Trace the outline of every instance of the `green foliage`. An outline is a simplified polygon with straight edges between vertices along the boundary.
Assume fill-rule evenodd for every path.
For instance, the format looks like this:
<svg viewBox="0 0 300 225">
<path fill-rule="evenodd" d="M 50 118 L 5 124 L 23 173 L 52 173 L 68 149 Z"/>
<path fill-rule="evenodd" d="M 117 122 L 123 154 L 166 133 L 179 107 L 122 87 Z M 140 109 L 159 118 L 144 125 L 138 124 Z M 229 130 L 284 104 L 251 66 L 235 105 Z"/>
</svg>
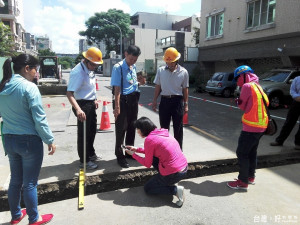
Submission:
<svg viewBox="0 0 300 225">
<path fill-rule="evenodd" d="M 56 56 L 56 53 L 50 50 L 50 49 L 47 49 L 43 50 L 38 50 L 39 57 L 40 56 Z"/>
<path fill-rule="evenodd" d="M 71 64 L 67 61 L 61 61 L 60 63 L 62 67 L 62 69 L 67 69 L 71 68 Z"/>
<path fill-rule="evenodd" d="M 196 79 L 194 75 L 190 75 L 189 78 L 189 82 L 190 86 L 193 86 L 195 83 Z"/>
<path fill-rule="evenodd" d="M 193 41 L 195 41 L 195 44 L 199 44 L 200 38 L 200 28 L 196 27 L 193 27 L 194 31 L 193 37 Z M 199 25 L 201 24 L 200 19 L 200 17 L 196 18 L 196 20 L 199 24 Z"/>
<path fill-rule="evenodd" d="M 81 62 L 82 59 L 84 58 L 82 54 L 80 53 L 75 59 L 74 64 L 75 62 L 75 66 L 76 65 Z"/>
<path fill-rule="evenodd" d="M 200 92 L 201 93 L 205 91 L 205 87 L 206 81 L 205 83 L 204 78 L 203 71 L 201 69 L 200 65 L 197 65 L 192 71 L 192 72 L 191 76 L 194 77 L 195 81 L 193 86 L 196 87 L 196 92 Z"/>
<path fill-rule="evenodd" d="M 114 50 L 118 53 L 120 48 L 119 44 L 120 36 L 120 31 L 117 26 L 105 21 L 104 18 L 111 22 L 118 25 L 121 29 L 123 38 L 128 36 L 133 31 L 129 27 L 131 22 L 129 14 L 125 13 L 121 10 L 114 9 L 110 9 L 106 12 L 97 13 L 93 16 L 88 19 L 85 24 L 87 28 L 85 31 L 80 31 L 79 34 L 87 38 L 88 43 L 94 43 L 99 46 L 102 40 L 106 45 L 106 55 L 108 56 L 109 52 Z"/>
<path fill-rule="evenodd" d="M 75 63 L 75 61 L 72 57 L 64 56 L 66 57 L 62 57 L 58 58 L 59 64 L 61 64 L 63 69 L 73 68 Z"/>
<path fill-rule="evenodd" d="M 0 23 L 0 56 L 11 56 L 15 53 L 13 49 L 14 45 L 10 28 L 6 26 L 1 22 Z"/>
</svg>

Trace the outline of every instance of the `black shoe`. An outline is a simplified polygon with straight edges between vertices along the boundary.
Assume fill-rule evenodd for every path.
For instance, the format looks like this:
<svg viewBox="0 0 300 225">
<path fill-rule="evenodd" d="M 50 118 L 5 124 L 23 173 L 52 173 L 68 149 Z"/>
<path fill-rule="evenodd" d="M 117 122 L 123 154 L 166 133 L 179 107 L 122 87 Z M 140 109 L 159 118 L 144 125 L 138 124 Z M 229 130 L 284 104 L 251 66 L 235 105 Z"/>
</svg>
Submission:
<svg viewBox="0 0 300 225">
<path fill-rule="evenodd" d="M 119 165 L 123 168 L 129 168 L 129 165 L 125 158 L 118 158 L 117 161 Z"/>
<path fill-rule="evenodd" d="M 130 155 L 126 153 L 125 154 L 125 158 L 129 159 L 133 159 L 132 155 Z"/>
<path fill-rule="evenodd" d="M 270 146 L 282 146 L 284 144 L 280 143 L 279 143 L 275 141 L 276 142 L 272 142 L 271 141 Z"/>
</svg>

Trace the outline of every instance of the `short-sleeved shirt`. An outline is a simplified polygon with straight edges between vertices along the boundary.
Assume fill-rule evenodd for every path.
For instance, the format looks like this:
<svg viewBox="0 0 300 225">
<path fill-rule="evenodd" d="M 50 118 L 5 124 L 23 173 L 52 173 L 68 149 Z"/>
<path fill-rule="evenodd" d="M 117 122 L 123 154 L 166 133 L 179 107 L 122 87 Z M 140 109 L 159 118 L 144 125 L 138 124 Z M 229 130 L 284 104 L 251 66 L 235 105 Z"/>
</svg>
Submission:
<svg viewBox="0 0 300 225">
<path fill-rule="evenodd" d="M 95 75 L 93 71 L 89 71 L 88 69 L 82 61 L 81 63 L 79 63 L 74 67 L 70 73 L 70 76 L 67 91 L 71 91 L 74 92 L 74 96 L 76 100 L 95 100 L 96 98 L 95 76 Z"/>
<path fill-rule="evenodd" d="M 121 95 L 127 95 L 133 93 L 134 91 L 138 91 L 138 84 L 136 70 L 136 66 L 134 65 L 132 65 L 130 69 L 124 58 L 124 60 L 114 65 L 113 70 L 112 68 L 111 86 L 117 86 L 121 88 L 121 70 L 122 68 L 123 78 L 123 90 L 121 90 Z"/>
<path fill-rule="evenodd" d="M 290 91 L 290 93 L 293 99 L 294 99 L 298 97 L 300 97 L 300 76 L 299 76 L 295 78 L 294 79 L 291 86 Z"/>
<path fill-rule="evenodd" d="M 185 88 L 189 87 L 189 75 L 186 69 L 179 65 L 178 65 L 176 69 L 172 72 L 165 66 L 159 68 L 156 75 L 155 80 L 154 78 L 154 83 L 161 86 L 161 95 L 183 95 L 182 89 Z"/>
</svg>

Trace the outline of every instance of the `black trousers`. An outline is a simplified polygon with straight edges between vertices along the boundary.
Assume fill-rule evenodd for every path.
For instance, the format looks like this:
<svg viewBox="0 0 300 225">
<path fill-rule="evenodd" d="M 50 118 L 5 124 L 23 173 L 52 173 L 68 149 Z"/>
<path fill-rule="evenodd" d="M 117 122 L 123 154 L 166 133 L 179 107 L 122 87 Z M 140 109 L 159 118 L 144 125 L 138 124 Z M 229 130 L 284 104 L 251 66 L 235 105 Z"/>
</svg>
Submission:
<svg viewBox="0 0 300 225">
<path fill-rule="evenodd" d="M 170 129 L 170 123 L 172 118 L 173 124 L 174 138 L 177 140 L 182 150 L 183 134 L 183 97 L 181 96 L 173 96 L 172 98 L 168 98 L 161 96 L 161 101 L 159 107 L 159 116 L 160 124 L 161 128 Z"/>
<path fill-rule="evenodd" d="M 245 183 L 248 183 L 248 178 L 251 177 L 255 177 L 255 172 L 257 164 L 257 151 L 259 143 L 260 140 L 263 135 L 263 133 L 255 133 L 251 132 L 241 131 L 241 133 L 238 142 L 238 146 L 236 152 L 238 159 L 239 168 L 239 172 L 238 179 L 239 179 Z"/>
<path fill-rule="evenodd" d="M 295 101 L 293 100 L 287 115 L 286 120 L 281 130 L 279 135 L 276 139 L 276 142 L 283 144 L 284 142 L 290 134 L 294 127 L 297 122 L 300 115 L 300 102 Z M 295 136 L 295 140 L 294 141 L 295 145 L 300 145 L 300 124 L 297 132 Z"/>
<path fill-rule="evenodd" d="M 115 133 L 116 137 L 115 150 L 115 154 L 117 158 L 124 158 L 124 154 L 121 145 L 124 144 L 124 137 L 125 139 L 125 146 L 126 145 L 134 145 L 135 137 L 135 130 L 134 123 L 137 119 L 138 111 L 138 104 L 140 93 L 138 92 L 133 92 L 132 94 L 126 95 L 121 95 L 120 98 L 120 113 L 115 122 Z M 126 135 L 126 139 L 125 137 L 125 133 Z"/>
<path fill-rule="evenodd" d="M 86 115 L 86 160 L 88 163 L 90 156 L 91 158 L 94 154 L 95 156 L 94 142 L 96 133 L 97 119 L 96 109 L 95 102 L 92 100 L 77 100 L 77 102 L 82 110 Z M 77 120 L 77 147 L 78 155 L 80 159 L 80 162 L 83 163 L 84 158 L 84 154 L 83 148 L 84 150 L 83 129 L 83 122 Z M 73 108 L 73 111 L 76 116 L 76 112 Z"/>
</svg>

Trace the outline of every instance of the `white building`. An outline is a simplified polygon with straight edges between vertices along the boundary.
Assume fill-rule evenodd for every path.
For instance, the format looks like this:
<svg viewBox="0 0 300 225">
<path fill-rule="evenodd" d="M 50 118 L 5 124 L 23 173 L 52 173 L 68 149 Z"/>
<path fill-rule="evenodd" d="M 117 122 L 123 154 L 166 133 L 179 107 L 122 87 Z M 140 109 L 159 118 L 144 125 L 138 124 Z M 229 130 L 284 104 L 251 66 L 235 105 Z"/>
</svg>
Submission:
<svg viewBox="0 0 300 225">
<path fill-rule="evenodd" d="M 130 37 L 124 39 L 124 50 L 126 50 L 128 46 L 133 44 L 139 46 L 141 50 L 141 54 L 138 59 L 137 63 L 136 63 L 138 71 L 142 70 L 151 73 L 155 73 L 156 69 L 161 63 L 163 52 L 166 48 L 171 46 L 175 47 L 175 43 L 174 41 L 174 45 L 163 46 L 158 44 L 160 42 L 169 38 L 175 41 L 176 33 L 180 32 L 184 33 L 184 37 L 181 41 L 181 45 L 183 45 L 183 48 L 190 47 L 196 47 L 196 43 L 192 41 L 194 32 L 193 27 L 198 27 L 200 30 L 200 23 L 197 21 L 195 16 L 191 17 L 182 16 L 170 15 L 166 13 L 161 14 L 138 12 L 131 17 L 131 27 L 134 32 Z M 177 42 L 176 47 L 181 47 Z M 183 57 L 185 55 L 183 49 L 182 53 Z"/>
<path fill-rule="evenodd" d="M 25 52 L 26 46 L 24 33 L 25 33 L 24 27 L 23 6 L 23 1 L 21 0 L 2 0 L 3 4 L 4 3 L 3 7 L 0 7 L 0 19 L 6 26 L 10 27 L 13 39 L 15 43 L 15 50 L 18 52 Z"/>
</svg>

